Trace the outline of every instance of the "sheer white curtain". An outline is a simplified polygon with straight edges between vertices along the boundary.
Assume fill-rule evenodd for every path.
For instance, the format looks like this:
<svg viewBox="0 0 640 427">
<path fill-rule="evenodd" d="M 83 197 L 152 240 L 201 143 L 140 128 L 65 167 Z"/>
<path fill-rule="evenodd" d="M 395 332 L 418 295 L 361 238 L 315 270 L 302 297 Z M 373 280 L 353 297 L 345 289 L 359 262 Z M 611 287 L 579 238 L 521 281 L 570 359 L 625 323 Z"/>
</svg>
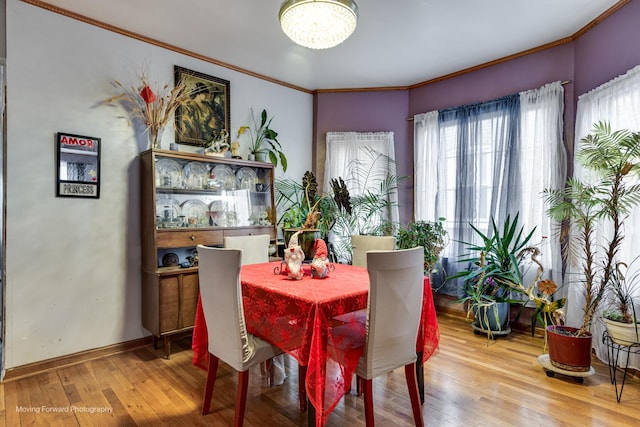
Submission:
<svg viewBox="0 0 640 427">
<path fill-rule="evenodd" d="M 576 152 L 579 148 L 580 140 L 590 133 L 594 123 L 601 121 L 608 121 L 613 131 L 620 129 L 628 129 L 634 131 L 640 131 L 640 66 L 636 66 L 625 74 L 614 79 L 578 97 L 576 117 L 575 142 Z M 623 245 L 619 253 L 619 259 L 629 263 L 640 255 L 637 242 L 640 241 L 640 208 L 636 207 L 626 220 L 625 224 Z M 567 310 L 567 325 L 574 326 L 581 324 L 583 296 L 578 285 L 574 286 L 570 285 Z M 592 328 L 594 346 L 598 357 L 603 361 L 607 361 L 607 349 L 602 343 L 601 338 L 605 328 L 601 321 L 594 321 Z M 640 355 L 634 355 L 629 361 L 629 365 L 640 370 Z M 575 176 L 579 178 L 586 178 L 585 173 L 575 161 Z M 636 310 L 640 310 L 640 286 L 636 294 Z M 604 224 L 599 224 L 599 230 L 598 239 L 603 239 Z M 632 266 L 637 270 L 640 266 L 640 262 L 636 261 Z M 629 271 L 626 277 L 631 277 L 634 271 Z M 570 268 L 570 273 L 576 270 Z"/>
<path fill-rule="evenodd" d="M 520 92 L 521 148 L 520 174 L 522 185 L 522 195 L 519 208 L 521 223 L 529 229 L 536 227 L 533 242 L 542 242 L 540 260 L 545 269 L 545 277 L 555 281 L 559 286 L 562 282 L 562 263 L 559 230 L 546 214 L 547 207 L 541 195 L 543 190 L 549 188 L 559 189 L 563 187 L 566 177 L 566 152 L 563 142 L 564 89 L 560 81 L 545 85 L 538 89 Z M 529 271 L 525 278 L 525 285 L 534 277 L 536 271 Z M 562 287 L 558 292 L 557 297 L 566 296 L 566 288 Z"/>
<path fill-rule="evenodd" d="M 350 195 L 361 195 L 367 190 L 374 192 L 379 188 L 381 179 L 387 174 L 396 175 L 395 165 L 394 132 L 326 132 L 326 156 L 324 180 L 324 188 L 326 192 L 331 188 L 329 183 L 331 179 L 343 177 Z M 386 219 L 395 224 L 399 222 L 399 212 L 397 204 L 398 198 L 396 189 L 390 195 L 392 204 L 391 209 Z M 373 167 L 383 167 L 387 169 L 381 173 L 367 174 L 366 179 L 358 171 L 367 171 Z M 389 162 L 378 162 L 375 166 L 372 162 L 376 161 L 368 154 L 372 151 L 389 159 Z"/>
<path fill-rule="evenodd" d="M 329 235 L 329 239 L 333 246 L 339 262 L 348 262 L 351 258 L 351 246 L 349 236 L 353 234 L 376 234 L 380 232 L 380 226 L 389 220 L 394 227 L 399 220 L 397 188 L 388 189 L 388 177 L 396 175 L 394 140 L 393 132 L 329 132 L 325 135 L 327 144 L 324 183 L 324 191 L 330 191 L 330 179 L 343 178 L 350 196 L 365 196 L 370 193 L 379 194 L 382 187 L 387 194 L 386 207 L 379 213 L 362 212 L 367 218 L 366 222 L 360 221 L 352 222 L 353 218 L 337 222 Z M 366 203 L 353 209 L 368 209 Z"/>
<path fill-rule="evenodd" d="M 439 197 L 446 197 L 446 193 L 443 180 L 438 179 L 441 148 L 440 144 L 438 120 L 438 111 L 414 115 L 414 215 L 416 220 L 434 221 L 442 216 L 443 212 L 437 212 L 436 206 L 440 205 L 437 201 Z M 442 204 L 446 207 L 446 201 Z"/>
</svg>

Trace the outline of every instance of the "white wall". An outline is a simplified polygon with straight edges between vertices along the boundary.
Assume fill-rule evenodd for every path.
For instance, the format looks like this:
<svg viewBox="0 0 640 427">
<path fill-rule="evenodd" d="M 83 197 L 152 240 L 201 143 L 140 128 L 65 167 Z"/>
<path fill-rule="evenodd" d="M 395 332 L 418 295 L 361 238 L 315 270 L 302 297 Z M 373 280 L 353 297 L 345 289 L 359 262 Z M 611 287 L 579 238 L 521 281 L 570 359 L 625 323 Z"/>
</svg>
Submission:
<svg viewBox="0 0 640 427">
<path fill-rule="evenodd" d="M 8 368 L 142 337 L 149 334 L 141 327 L 138 153 L 147 147 L 146 135 L 136 135 L 125 120 L 118 118 L 123 112 L 99 104 L 114 93 L 109 81 L 133 82 L 136 70 L 145 62 L 155 78 L 167 82 L 173 82 L 173 64 L 231 81 L 231 127 L 233 133 L 248 120 L 250 108 L 267 110 L 274 115 L 273 128 L 280 132 L 280 140 L 290 161 L 288 176 L 299 177 L 311 166 L 312 96 L 93 27 L 15 0 L 7 0 L 7 123 L 6 312 L 5 367 Z M 101 193 L 99 200 L 55 198 L 54 135 L 60 131 L 102 138 Z M 173 142 L 173 132 L 166 130 L 162 148 Z"/>
</svg>

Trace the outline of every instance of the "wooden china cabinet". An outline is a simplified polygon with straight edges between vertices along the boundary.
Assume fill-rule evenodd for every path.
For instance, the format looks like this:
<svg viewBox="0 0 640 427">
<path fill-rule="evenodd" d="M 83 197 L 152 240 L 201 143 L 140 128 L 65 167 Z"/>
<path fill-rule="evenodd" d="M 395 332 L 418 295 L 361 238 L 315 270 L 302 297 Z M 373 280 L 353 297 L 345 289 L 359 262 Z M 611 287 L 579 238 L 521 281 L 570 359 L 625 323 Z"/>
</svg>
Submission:
<svg viewBox="0 0 640 427">
<path fill-rule="evenodd" d="M 276 237 L 274 193 L 274 164 L 163 150 L 153 149 L 140 153 L 141 185 L 142 281 L 142 326 L 153 334 L 156 349 L 159 339 L 163 338 L 167 359 L 170 355 L 170 339 L 172 335 L 189 331 L 193 328 L 198 296 L 198 267 L 194 265 L 195 245 L 222 246 L 225 236 L 268 234 L 275 243 Z"/>
</svg>

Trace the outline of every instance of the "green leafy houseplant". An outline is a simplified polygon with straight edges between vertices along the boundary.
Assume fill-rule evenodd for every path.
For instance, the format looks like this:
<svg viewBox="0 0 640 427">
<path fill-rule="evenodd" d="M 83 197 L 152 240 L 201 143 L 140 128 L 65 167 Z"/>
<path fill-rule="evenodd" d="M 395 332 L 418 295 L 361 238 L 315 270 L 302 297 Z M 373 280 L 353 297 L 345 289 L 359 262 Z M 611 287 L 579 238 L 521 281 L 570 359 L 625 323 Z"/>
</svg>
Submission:
<svg viewBox="0 0 640 427">
<path fill-rule="evenodd" d="M 391 201 L 390 195 L 397 189 L 398 180 L 405 179 L 380 168 L 380 164 L 391 161 L 388 157 L 368 148 L 365 154 L 371 158 L 366 167 L 358 161 L 350 164 L 351 176 L 360 183 L 377 182 L 375 189 L 367 189 L 360 195 L 350 195 L 345 180 L 341 177 L 330 180 L 331 191 L 321 194 L 317 193 L 315 178 L 311 172 L 306 172 L 301 182 L 295 181 L 288 178 L 275 180 L 276 205 L 280 213 L 278 225 L 284 229 L 309 227 L 308 219 L 315 217 L 315 226 L 320 232 L 321 237 L 327 240 L 330 231 L 333 241 L 328 245 L 340 262 L 350 263 L 351 255 L 351 236 L 359 234 L 364 235 L 392 235 L 395 225 L 385 218 L 395 202 Z"/>
<path fill-rule="evenodd" d="M 637 293 L 640 282 L 640 271 L 636 271 L 631 277 L 627 277 L 627 273 L 629 269 L 627 265 L 623 263 L 618 263 L 612 275 L 610 286 L 607 288 L 607 292 L 603 316 L 605 324 L 610 335 L 614 341 L 619 343 L 630 342 L 640 342 L 640 332 L 638 316 L 639 313 L 636 307 Z"/>
<path fill-rule="evenodd" d="M 332 223 L 336 205 L 328 194 L 317 194 L 317 183 L 314 173 L 306 171 L 300 183 L 289 178 L 278 179 L 275 183 L 276 206 L 282 213 L 277 223 L 282 229 L 286 245 L 291 237 L 297 231 L 301 231 L 298 237 L 299 242 L 305 254 L 305 259 L 311 260 L 314 254 L 313 247 L 316 238 L 321 238 L 327 241 L 328 233 Z"/>
<path fill-rule="evenodd" d="M 280 163 L 284 172 L 287 170 L 287 159 L 277 138 L 279 134 L 270 127 L 273 117 L 269 118 L 266 109 L 263 109 L 260 115 L 259 122 L 251 109 L 252 123 L 252 127 L 246 126 L 240 127 L 237 133 L 238 137 L 248 131 L 250 139 L 249 151 L 256 156 L 262 153 L 267 153 L 271 162 L 276 166 Z"/>
<path fill-rule="evenodd" d="M 295 229 L 299 228 L 308 229 L 316 228 L 320 230 L 322 238 L 326 238 L 332 222 L 335 209 L 335 205 L 330 194 L 317 194 L 317 182 L 314 174 L 306 170 L 301 182 L 286 178 L 279 179 L 275 181 L 276 207 L 283 210 L 278 223 L 284 229 Z"/>
<path fill-rule="evenodd" d="M 397 190 L 399 183 L 407 177 L 394 174 L 395 166 L 391 170 L 384 166 L 394 163 L 392 158 L 367 147 L 365 154 L 368 158 L 366 162 L 355 161 L 349 164 L 349 177 L 346 182 L 340 177 L 330 181 L 335 209 L 331 230 L 336 242 L 335 248 L 339 261 L 347 263 L 351 262 L 352 255 L 351 236 L 356 235 L 370 235 L 375 236 L 394 235 L 398 225 L 391 220 L 391 210 L 397 205 L 392 196 Z M 360 195 L 351 195 L 346 186 L 351 180 L 357 181 L 364 190 Z"/>
<path fill-rule="evenodd" d="M 563 255 L 568 261 L 578 264 L 580 272 L 578 282 L 582 287 L 584 298 L 582 323 L 577 331 L 576 336 L 584 336 L 590 333 L 590 329 L 595 313 L 610 289 L 620 278 L 617 271 L 619 263 L 618 254 L 624 239 L 623 229 L 624 221 L 632 209 L 640 203 L 640 185 L 636 183 L 640 174 L 640 133 L 627 130 L 612 131 L 608 122 L 597 122 L 594 126 L 591 134 L 581 140 L 581 146 L 576 155 L 577 162 L 591 174 L 588 182 L 573 177 L 568 179 L 563 190 L 546 189 L 543 195 L 549 206 L 548 215 L 558 221 L 567 221 L 571 227 L 564 229 L 563 237 L 567 242 Z M 601 219 L 610 223 L 610 230 L 603 243 L 596 243 L 596 226 Z"/>
<path fill-rule="evenodd" d="M 440 218 L 435 222 L 425 221 L 420 221 L 412 222 L 405 227 L 399 228 L 396 238 L 398 249 L 407 249 L 422 245 L 424 249 L 424 268 L 425 274 L 429 274 L 435 270 L 441 252 L 447 244 L 447 233 L 443 224 L 445 218 Z"/>
<path fill-rule="evenodd" d="M 618 263 L 612 275 L 610 286 L 607 289 L 606 307 L 603 313 L 605 318 L 616 321 L 629 324 L 638 322 L 638 314 L 636 311 L 636 296 L 638 288 L 640 276 L 640 271 L 636 271 L 631 277 L 627 277 L 626 273 L 629 269 L 625 263 Z"/>
</svg>

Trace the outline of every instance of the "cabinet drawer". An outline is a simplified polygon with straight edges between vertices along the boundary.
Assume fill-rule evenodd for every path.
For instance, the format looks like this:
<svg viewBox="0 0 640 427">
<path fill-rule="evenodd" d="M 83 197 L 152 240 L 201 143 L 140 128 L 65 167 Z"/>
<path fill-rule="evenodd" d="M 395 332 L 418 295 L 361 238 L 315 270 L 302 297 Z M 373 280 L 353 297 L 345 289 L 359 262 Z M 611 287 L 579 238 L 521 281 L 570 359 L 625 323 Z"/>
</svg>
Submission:
<svg viewBox="0 0 640 427">
<path fill-rule="evenodd" d="M 224 236 L 237 236 L 256 235 L 269 234 L 272 240 L 276 238 L 275 228 L 271 226 L 267 227 L 246 227 L 234 229 L 224 229 Z"/>
<path fill-rule="evenodd" d="M 167 248 L 190 247 L 200 244 L 207 245 L 219 245 L 223 244 L 223 232 L 216 230 L 157 230 L 157 248 Z"/>
</svg>

